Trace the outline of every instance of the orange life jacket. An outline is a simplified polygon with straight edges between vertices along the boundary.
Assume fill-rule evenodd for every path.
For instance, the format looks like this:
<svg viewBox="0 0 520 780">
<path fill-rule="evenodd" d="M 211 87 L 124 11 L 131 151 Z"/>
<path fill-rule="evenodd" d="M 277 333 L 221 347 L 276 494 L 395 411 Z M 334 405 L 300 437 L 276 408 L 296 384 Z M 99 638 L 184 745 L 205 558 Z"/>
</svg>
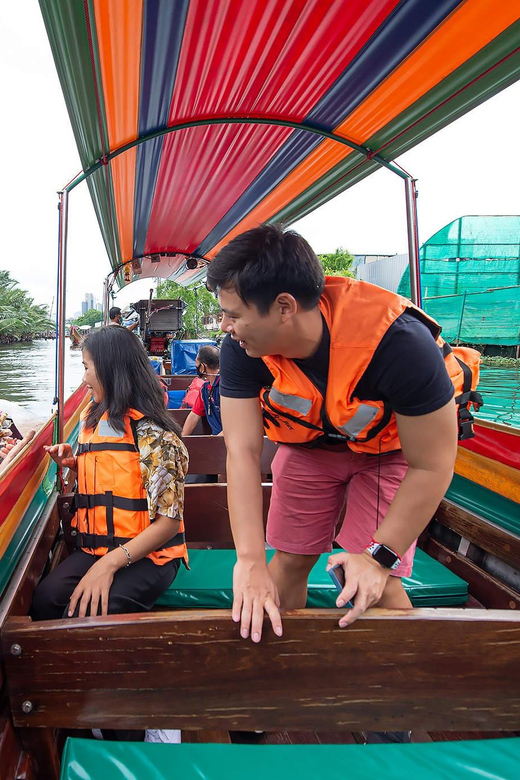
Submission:
<svg viewBox="0 0 520 780">
<path fill-rule="evenodd" d="M 330 435 L 324 427 L 324 416 L 337 432 L 337 438 L 347 440 L 352 451 L 373 454 L 401 449 L 395 417 L 390 407 L 382 401 L 365 401 L 354 397 L 354 392 L 384 335 L 395 320 L 406 311 L 414 315 L 428 327 L 443 353 L 447 369 L 456 391 L 456 399 L 464 419 L 459 421 L 459 439 L 472 437 L 470 405 L 478 406 L 483 402 L 479 394 L 474 392 L 478 381 L 480 354 L 471 348 L 450 348 L 440 336 L 440 326 L 423 311 L 401 296 L 369 283 L 341 277 L 328 277 L 319 305 L 330 332 L 330 362 L 325 400 L 315 385 L 292 360 L 281 356 L 266 356 L 262 358 L 274 377 L 271 387 L 262 390 L 260 397 L 267 437 L 280 443 L 309 444 Z"/>
<path fill-rule="evenodd" d="M 74 498 L 76 513 L 71 525 L 76 529 L 76 546 L 96 555 L 103 555 L 116 547 L 129 541 L 147 528 L 151 523 L 148 508 L 147 494 L 143 484 L 139 459 L 139 453 L 132 423 L 142 418 L 143 414 L 131 408 L 124 418 L 124 434 L 111 427 L 106 411 L 94 430 L 85 428 L 84 422 L 88 412 L 88 408 L 82 413 L 77 456 L 78 480 L 78 491 Z M 187 564 L 187 550 L 185 542 L 184 525 L 182 520 L 178 533 L 157 550 L 146 556 L 159 566 L 175 558 L 183 558 Z"/>
</svg>

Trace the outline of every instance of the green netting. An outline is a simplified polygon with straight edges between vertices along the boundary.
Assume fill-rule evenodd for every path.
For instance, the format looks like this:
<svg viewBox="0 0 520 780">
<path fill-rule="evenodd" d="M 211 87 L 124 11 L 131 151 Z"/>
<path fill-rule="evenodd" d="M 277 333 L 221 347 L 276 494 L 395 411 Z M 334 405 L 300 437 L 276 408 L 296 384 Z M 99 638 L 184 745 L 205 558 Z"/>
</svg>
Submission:
<svg viewBox="0 0 520 780">
<path fill-rule="evenodd" d="M 515 345 L 520 343 L 520 216 L 475 216 L 459 218 L 432 236 L 420 249 L 421 286 L 423 298 L 423 308 L 442 325 L 444 338 L 449 341 L 457 340 L 477 344 Z M 410 297 L 410 279 L 408 267 L 403 274 L 398 289 L 400 294 Z"/>
<path fill-rule="evenodd" d="M 520 258 L 506 260 L 496 259 L 479 260 L 475 259 L 461 259 L 427 260 L 420 258 L 421 284 L 423 298 L 428 298 L 466 293 L 481 293 L 485 290 L 508 287 L 514 287 L 520 284 Z M 409 267 L 404 270 L 398 289 L 399 293 L 409 297 L 410 290 Z"/>
<path fill-rule="evenodd" d="M 442 337 L 448 341 L 460 341 L 473 344 L 515 345 L 520 343 L 520 286 L 491 290 L 478 293 L 468 293 L 423 299 L 423 309 L 442 326 Z"/>
<path fill-rule="evenodd" d="M 420 258 L 425 260 L 468 259 L 510 259 L 517 260 L 520 256 L 520 216 L 464 216 L 449 224 L 436 233 L 421 247 Z M 520 280 L 512 283 L 519 284 Z"/>
</svg>

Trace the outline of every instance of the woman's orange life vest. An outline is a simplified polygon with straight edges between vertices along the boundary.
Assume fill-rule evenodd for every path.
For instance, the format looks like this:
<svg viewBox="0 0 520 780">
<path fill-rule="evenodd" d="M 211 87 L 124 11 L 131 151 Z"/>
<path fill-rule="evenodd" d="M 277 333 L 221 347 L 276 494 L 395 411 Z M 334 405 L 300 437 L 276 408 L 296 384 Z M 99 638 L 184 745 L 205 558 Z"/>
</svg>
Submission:
<svg viewBox="0 0 520 780">
<path fill-rule="evenodd" d="M 143 414 L 131 408 L 124 418 L 124 434 L 114 429 L 108 421 L 108 413 L 104 413 L 95 429 L 86 429 L 84 422 L 89 409 L 82 412 L 77 456 L 78 490 L 74 498 L 76 512 L 71 527 L 76 530 L 76 546 L 96 555 L 100 556 L 135 537 L 150 525 L 147 495 L 142 479 L 138 449 L 132 423 L 143 418 Z M 187 564 L 187 551 L 184 532 L 184 524 L 181 519 L 179 531 L 159 549 L 147 555 L 155 564 L 162 565 L 175 558 L 183 558 Z"/>
<path fill-rule="evenodd" d="M 315 385 L 292 360 L 278 355 L 262 357 L 274 378 L 271 387 L 262 390 L 260 397 L 267 437 L 280 443 L 309 444 L 325 436 L 324 414 L 337 433 L 337 438 L 347 441 L 353 451 L 372 454 L 397 450 L 401 448 L 395 417 L 391 408 L 382 401 L 365 401 L 355 397 L 354 392 L 384 335 L 395 320 L 406 311 L 414 315 L 428 327 L 443 353 L 447 370 L 456 390 L 456 401 L 470 420 L 459 420 L 459 438 L 469 438 L 472 418 L 468 410 L 469 404 L 480 405 L 482 401 L 475 389 L 478 382 L 479 352 L 469 348 L 450 348 L 440 336 L 440 326 L 423 311 L 401 296 L 369 283 L 342 277 L 326 277 L 326 283 L 319 305 L 330 332 L 330 360 L 326 395 L 325 400 Z M 464 354 L 462 362 L 456 356 L 457 350 Z"/>
</svg>

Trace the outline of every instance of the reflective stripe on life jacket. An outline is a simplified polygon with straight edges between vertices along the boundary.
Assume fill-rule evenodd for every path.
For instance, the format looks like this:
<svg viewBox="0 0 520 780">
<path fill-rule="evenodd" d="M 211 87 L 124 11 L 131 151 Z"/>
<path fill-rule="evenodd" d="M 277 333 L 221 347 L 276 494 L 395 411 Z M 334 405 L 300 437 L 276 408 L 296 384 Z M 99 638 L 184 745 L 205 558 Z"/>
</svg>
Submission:
<svg viewBox="0 0 520 780">
<path fill-rule="evenodd" d="M 82 413 L 77 456 L 78 478 L 78 492 L 75 497 L 76 514 L 71 525 L 76 531 L 76 545 L 96 555 L 102 555 L 137 536 L 150 525 L 147 494 L 142 481 L 139 451 L 134 433 L 135 422 L 144 416 L 132 408 L 124 418 L 124 434 L 116 430 L 109 424 L 107 412 L 103 415 L 95 430 L 84 428 L 88 409 Z M 179 531 L 160 548 L 147 556 L 155 563 L 161 565 L 175 558 L 183 558 L 187 563 L 187 552 L 184 535 L 184 525 L 182 520 Z"/>
<path fill-rule="evenodd" d="M 374 454 L 401 449 L 394 413 L 382 400 L 362 400 L 355 397 L 354 392 L 382 339 L 395 320 L 406 311 L 414 315 L 428 327 L 440 348 L 444 346 L 439 325 L 425 313 L 403 297 L 368 283 L 342 277 L 328 277 L 319 305 L 330 332 L 330 354 L 326 398 L 293 360 L 279 356 L 262 357 L 273 376 L 272 388 L 263 389 L 260 395 L 267 437 L 280 443 L 309 444 L 316 443 L 325 436 L 346 440 L 353 451 Z M 460 380 L 463 373 L 454 352 L 445 357 L 445 363 L 458 395 L 463 390 Z M 478 361 L 481 355 L 475 350 L 468 350 L 475 355 L 471 359 L 472 391 L 478 380 Z M 337 431 L 337 435 L 329 433 L 330 426 Z"/>
</svg>

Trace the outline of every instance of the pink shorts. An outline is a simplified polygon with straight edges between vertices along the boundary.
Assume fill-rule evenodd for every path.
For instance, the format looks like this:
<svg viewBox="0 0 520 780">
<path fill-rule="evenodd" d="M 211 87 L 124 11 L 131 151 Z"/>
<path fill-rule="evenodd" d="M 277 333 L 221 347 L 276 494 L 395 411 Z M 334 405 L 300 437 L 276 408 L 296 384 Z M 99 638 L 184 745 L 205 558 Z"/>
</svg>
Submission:
<svg viewBox="0 0 520 780">
<path fill-rule="evenodd" d="M 337 451 L 280 445 L 272 463 L 273 487 L 267 526 L 267 543 L 278 550 L 293 554 L 313 555 L 331 551 L 334 540 L 347 552 L 359 553 L 364 550 L 384 517 L 391 502 L 407 471 L 407 464 L 401 452 L 378 456 L 371 456 L 350 451 Z M 403 556 L 401 564 L 392 574 L 402 578 L 411 575 L 415 546 L 415 542 Z"/>
</svg>

